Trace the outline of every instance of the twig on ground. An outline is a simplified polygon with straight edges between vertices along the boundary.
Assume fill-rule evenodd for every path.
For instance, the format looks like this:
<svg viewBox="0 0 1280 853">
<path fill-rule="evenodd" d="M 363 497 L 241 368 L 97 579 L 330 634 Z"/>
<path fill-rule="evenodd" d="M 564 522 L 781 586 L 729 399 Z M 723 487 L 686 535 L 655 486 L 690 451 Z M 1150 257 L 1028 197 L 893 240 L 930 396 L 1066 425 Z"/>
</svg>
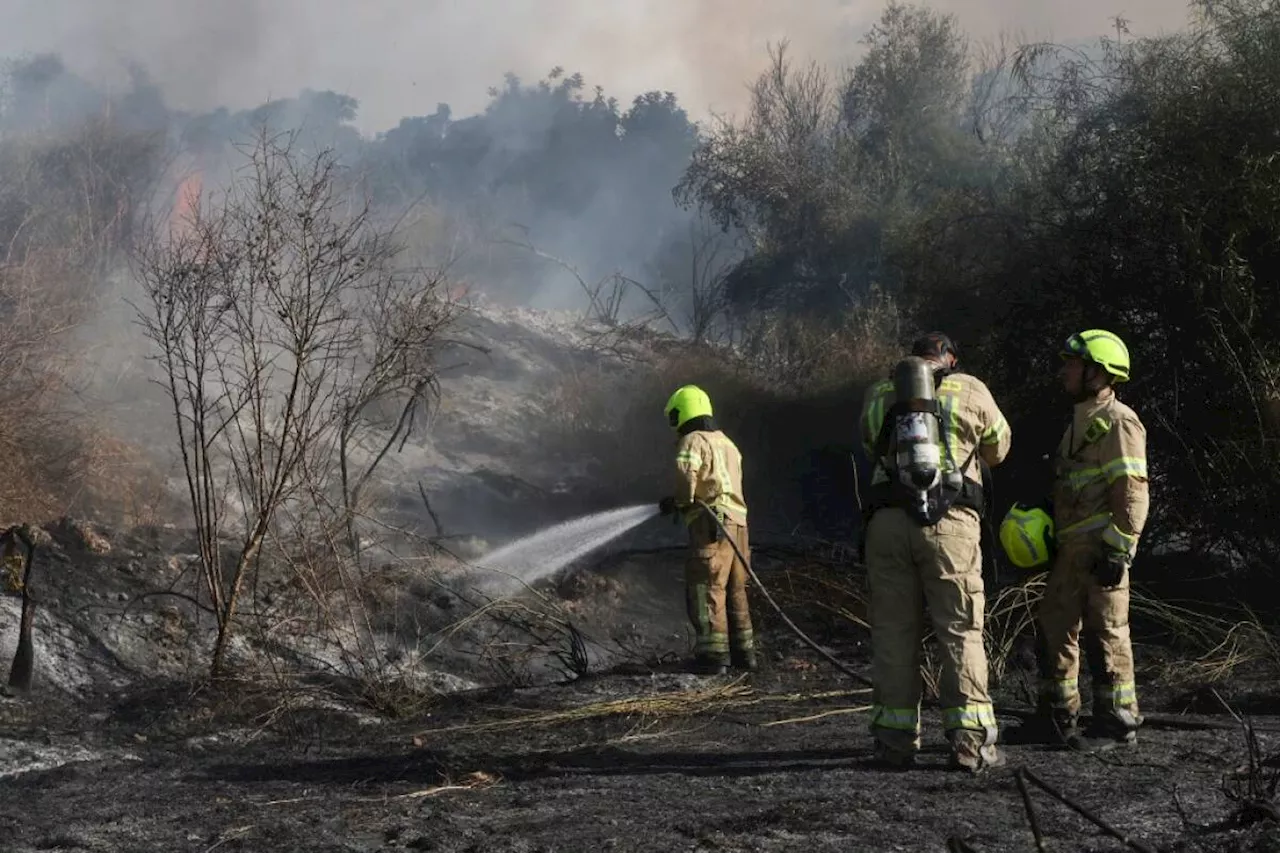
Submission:
<svg viewBox="0 0 1280 853">
<path fill-rule="evenodd" d="M 1108 835 L 1129 847 L 1142 853 L 1156 853 L 1155 849 L 1143 842 L 1129 837 L 1118 830 L 1113 826 L 1064 794 L 1041 780 L 1029 770 L 1024 768 L 1020 772 L 1029 781 L 1103 830 Z"/>
<path fill-rule="evenodd" d="M 314 798 L 308 797 L 294 797 L 296 798 L 291 798 L 267 801 L 259 803 L 254 803 L 254 805 L 261 807 L 280 805 L 293 804 L 301 802 L 305 802 Z"/>
<path fill-rule="evenodd" d="M 1210 830 L 1211 826 L 1193 821 L 1187 813 L 1186 809 L 1181 800 L 1176 783 L 1172 790 L 1172 797 L 1176 811 L 1185 829 L 1198 833 Z"/>
<path fill-rule="evenodd" d="M 1216 689 L 1210 686 L 1209 691 L 1222 706 L 1232 718 L 1243 725 L 1243 721 L 1241 717 L 1225 700 Z"/>
<path fill-rule="evenodd" d="M 461 783 L 453 784 L 448 783 L 438 786 L 395 796 L 392 800 L 415 799 L 422 799 L 451 791 L 484 789 L 498 784 L 499 779 L 491 774 L 481 771 L 476 771 L 468 775 L 467 780 Z"/>
<path fill-rule="evenodd" d="M 815 721 L 830 716 L 865 712 L 871 710 L 871 704 L 851 707 L 833 709 L 810 715 L 771 721 L 759 724 L 762 727 L 767 727 Z"/>
<path fill-rule="evenodd" d="M 1025 808 L 1032 833 L 1036 844 L 1036 848 L 1039 853 L 1043 853 L 1047 850 L 1025 779 L 1023 769 L 1019 768 L 1014 775 Z"/>
<path fill-rule="evenodd" d="M 221 839 L 203 851 L 203 853 L 208 853 L 230 842 L 239 838 L 254 829 L 256 825 L 248 825 L 226 831 Z"/>
</svg>

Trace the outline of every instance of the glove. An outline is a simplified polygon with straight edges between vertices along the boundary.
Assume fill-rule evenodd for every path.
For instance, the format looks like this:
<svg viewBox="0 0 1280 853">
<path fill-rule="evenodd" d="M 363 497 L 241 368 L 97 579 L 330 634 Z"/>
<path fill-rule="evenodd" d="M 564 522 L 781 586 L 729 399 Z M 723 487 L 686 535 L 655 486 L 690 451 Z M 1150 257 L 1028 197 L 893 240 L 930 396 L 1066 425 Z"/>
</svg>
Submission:
<svg viewBox="0 0 1280 853">
<path fill-rule="evenodd" d="M 664 515 L 674 514 L 676 511 L 676 504 L 674 496 L 668 496 L 663 498 L 662 498 L 658 504 L 660 514 Z"/>
<path fill-rule="evenodd" d="M 1122 552 L 1104 548 L 1104 552 L 1095 563 L 1093 567 L 1093 574 L 1099 585 L 1103 588 L 1113 588 L 1119 585 L 1130 562 L 1129 556 Z"/>
</svg>

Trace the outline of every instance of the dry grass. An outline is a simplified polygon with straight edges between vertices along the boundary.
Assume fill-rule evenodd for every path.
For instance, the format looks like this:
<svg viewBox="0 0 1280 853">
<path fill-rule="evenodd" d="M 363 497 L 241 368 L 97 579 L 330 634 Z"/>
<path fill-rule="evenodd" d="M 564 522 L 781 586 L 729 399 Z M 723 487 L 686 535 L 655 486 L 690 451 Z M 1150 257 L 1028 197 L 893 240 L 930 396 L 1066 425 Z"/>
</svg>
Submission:
<svg viewBox="0 0 1280 853">
<path fill-rule="evenodd" d="M 1158 670 L 1159 677 L 1168 684 L 1218 684 L 1228 681 L 1243 668 L 1261 669 L 1269 674 L 1280 673 L 1280 644 L 1273 632 L 1258 615 L 1246 606 L 1230 616 L 1215 616 L 1178 603 L 1158 600 L 1135 591 L 1132 595 L 1131 608 L 1133 612 L 1153 621 L 1167 631 L 1176 650 L 1180 652 L 1176 660 L 1163 664 Z"/>
<path fill-rule="evenodd" d="M 769 703 L 794 703 L 843 697 L 869 692 L 865 690 L 780 694 L 761 694 L 742 683 L 742 677 L 729 682 L 687 690 L 663 692 L 634 697 L 590 703 L 565 709 L 529 712 L 498 720 L 462 724 L 421 731 L 415 737 L 424 738 L 430 735 L 467 733 L 471 734 L 527 728 L 542 728 L 614 717 L 635 717 L 648 722 L 696 716 Z M 777 724 L 819 719 L 820 714 L 805 718 L 793 718 L 772 723 Z M 836 712 L 847 713 L 853 709 L 835 709 Z"/>
<path fill-rule="evenodd" d="M 878 376 L 901 356 L 907 335 L 902 312 L 891 298 L 874 292 L 862 304 L 849 308 L 835 317 L 797 315 L 781 311 L 753 312 L 740 316 L 733 332 L 734 350 L 740 362 L 761 384 L 800 395 L 819 394 Z"/>
<path fill-rule="evenodd" d="M 1246 667 L 1271 673 L 1280 673 L 1280 642 L 1258 615 L 1246 609 L 1229 617 L 1211 615 L 1195 607 L 1159 600 L 1138 590 L 1131 591 L 1132 616 L 1146 620 L 1167 635 L 1177 659 L 1157 666 L 1155 675 L 1169 684 L 1213 684 L 1225 682 Z M 869 633 L 868 602 L 864 571 L 835 555 L 816 552 L 786 557 L 787 566 L 770 581 L 771 593 L 792 616 L 803 613 L 809 623 L 817 623 L 829 632 L 865 636 Z M 997 684 L 1012 674 L 1015 652 L 1035 635 L 1035 611 L 1044 592 L 1047 575 L 1039 572 L 997 589 L 987 602 L 983 631 L 991 680 Z M 922 664 L 926 697 L 936 697 L 941 661 L 935 652 L 933 631 L 927 629 L 922 641 Z"/>
<path fill-rule="evenodd" d="M 1019 640 L 1027 638 L 1034 632 L 1036 607 L 1043 594 L 1047 575 L 1041 573 L 1002 588 L 987 603 L 987 610 L 984 626 L 984 639 L 987 650 L 990 677 L 994 683 L 999 683 L 1009 672 L 1009 665 Z"/>
<path fill-rule="evenodd" d="M 688 716 L 723 710 L 754 694 L 739 679 L 729 683 L 684 691 L 676 691 L 591 703 L 566 709 L 530 712 L 499 720 L 461 724 L 417 732 L 418 737 L 449 733 L 478 733 L 528 728 L 540 728 L 618 716 L 665 718 Z"/>
</svg>

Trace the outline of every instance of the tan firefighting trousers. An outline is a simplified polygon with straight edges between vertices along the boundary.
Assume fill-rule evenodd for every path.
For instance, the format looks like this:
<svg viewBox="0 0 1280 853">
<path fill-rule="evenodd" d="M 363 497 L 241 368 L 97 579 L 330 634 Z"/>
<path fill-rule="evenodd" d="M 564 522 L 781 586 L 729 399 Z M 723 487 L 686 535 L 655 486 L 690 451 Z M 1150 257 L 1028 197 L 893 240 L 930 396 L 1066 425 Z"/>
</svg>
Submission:
<svg viewBox="0 0 1280 853">
<path fill-rule="evenodd" d="M 1081 629 L 1084 629 L 1085 651 L 1093 682 L 1093 709 L 1095 716 L 1116 720 L 1126 728 L 1136 728 L 1139 721 L 1134 665 L 1128 616 L 1130 595 L 1129 572 L 1125 572 L 1117 588 L 1101 589 L 1091 571 L 1103 548 L 1099 535 L 1086 534 L 1064 539 L 1059 546 L 1038 613 L 1040 652 L 1040 709 L 1074 723 L 1082 707 L 1078 684 Z"/>
<path fill-rule="evenodd" d="M 997 727 L 988 687 L 988 666 L 983 640 L 985 597 L 981 568 L 980 519 L 974 510 L 955 507 L 933 527 L 920 527 L 899 507 L 877 510 L 869 523 L 866 538 L 866 559 L 870 592 L 870 618 L 873 648 L 873 707 L 870 725 L 876 741 L 896 753 L 913 753 L 920 748 L 919 709 L 922 691 L 921 655 L 924 624 L 923 607 L 926 603 L 943 653 L 940 695 L 947 734 L 956 743 L 958 734 L 987 746 L 997 741 Z"/>
<path fill-rule="evenodd" d="M 750 656 L 754 651 L 752 625 L 747 594 L 747 567 L 738 559 L 728 538 L 717 539 L 716 523 L 704 513 L 689 524 L 691 553 L 686 564 L 686 590 L 688 614 L 696 635 L 695 655 L 698 660 L 716 664 L 731 665 L 731 657 Z M 746 558 L 750 559 L 747 527 L 726 519 L 723 523 L 728 535 Z"/>
</svg>

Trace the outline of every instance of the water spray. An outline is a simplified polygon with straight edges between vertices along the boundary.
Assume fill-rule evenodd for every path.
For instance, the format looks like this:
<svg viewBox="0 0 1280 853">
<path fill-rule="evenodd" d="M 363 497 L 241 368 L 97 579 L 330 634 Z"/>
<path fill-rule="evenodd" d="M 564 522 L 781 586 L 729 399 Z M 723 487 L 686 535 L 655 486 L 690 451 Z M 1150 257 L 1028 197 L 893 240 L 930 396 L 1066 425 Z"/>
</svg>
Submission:
<svg viewBox="0 0 1280 853">
<path fill-rule="evenodd" d="M 479 560 L 477 565 L 506 578 L 495 582 L 511 585 L 526 585 L 555 574 L 576 560 L 618 538 L 657 515 L 657 506 L 646 503 L 591 514 L 545 528 L 500 547 Z"/>
</svg>

